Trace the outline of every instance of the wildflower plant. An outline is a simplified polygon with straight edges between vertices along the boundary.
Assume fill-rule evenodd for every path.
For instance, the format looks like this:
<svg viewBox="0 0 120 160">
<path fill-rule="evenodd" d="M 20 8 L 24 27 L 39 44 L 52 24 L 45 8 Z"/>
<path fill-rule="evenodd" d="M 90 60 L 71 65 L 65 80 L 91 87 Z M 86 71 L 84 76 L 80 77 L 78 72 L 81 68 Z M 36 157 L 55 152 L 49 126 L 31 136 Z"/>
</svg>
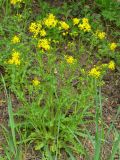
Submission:
<svg viewBox="0 0 120 160">
<path fill-rule="evenodd" d="M 18 3 L 22 2 L 22 0 L 10 0 L 10 2 L 12 5 L 16 5 Z"/>
<path fill-rule="evenodd" d="M 15 35 L 12 39 L 11 41 L 14 45 L 15 44 L 20 42 L 20 38 L 19 37 Z"/>
<path fill-rule="evenodd" d="M 8 64 L 11 64 L 20 65 L 20 53 L 16 51 L 13 51 L 12 56 L 8 61 Z"/>
<path fill-rule="evenodd" d="M 17 14 L 21 13 L 20 18 L 16 13 L 16 9 L 13 13 L 14 16 L 9 18 L 14 24 L 10 23 L 10 29 L 7 30 L 7 36 L 5 26 L 1 26 L 0 30 L 2 38 L 0 43 L 1 51 L 0 65 L 4 67 L 6 71 L 4 77 L 7 88 L 10 92 L 14 94 L 16 98 L 20 103 L 19 109 L 15 112 L 14 117 L 16 121 L 15 129 L 20 131 L 22 140 L 18 142 L 26 146 L 28 143 L 32 143 L 34 150 L 39 150 L 43 156 L 50 158 L 50 154 L 53 159 L 61 158 L 61 154 L 63 150 L 70 156 L 71 154 L 76 155 L 84 155 L 87 159 L 87 153 L 85 147 L 82 143 L 83 138 L 89 139 L 88 131 L 86 129 L 85 125 L 88 125 L 95 120 L 95 115 L 90 111 L 95 109 L 95 100 L 98 89 L 104 84 L 102 79 L 109 69 L 114 72 L 116 65 L 114 56 L 118 43 L 114 42 L 110 42 L 107 38 L 107 33 L 103 30 L 96 28 L 92 25 L 91 19 L 87 16 L 83 17 L 74 17 L 62 18 L 56 14 L 48 13 L 34 17 L 32 17 L 32 13 L 29 13 L 25 23 L 23 19 L 28 14 L 20 12 L 18 8 Z M 21 0 L 11 0 L 10 4 L 14 6 L 24 2 Z M 104 64 L 99 60 L 107 54 L 109 61 Z M 94 56 L 100 63 L 93 64 L 92 59 Z M 25 0 L 23 7 L 25 11 L 27 5 Z M 13 27 L 16 23 L 17 29 Z M 114 60 L 110 60 L 111 56 Z"/>
</svg>

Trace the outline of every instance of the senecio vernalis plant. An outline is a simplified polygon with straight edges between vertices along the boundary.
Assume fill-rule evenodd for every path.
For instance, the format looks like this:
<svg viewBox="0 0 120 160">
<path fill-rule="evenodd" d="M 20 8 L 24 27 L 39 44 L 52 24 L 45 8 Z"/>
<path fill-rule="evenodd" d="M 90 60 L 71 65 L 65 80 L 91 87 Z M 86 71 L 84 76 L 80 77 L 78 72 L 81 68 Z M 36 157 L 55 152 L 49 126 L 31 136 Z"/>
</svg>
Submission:
<svg viewBox="0 0 120 160">
<path fill-rule="evenodd" d="M 80 19 L 78 18 L 74 18 L 67 23 L 68 22 L 58 20 L 54 15 L 50 13 L 49 15 L 41 20 L 33 22 L 29 25 L 29 31 L 32 35 L 33 41 L 37 42 L 36 46 L 39 50 L 43 52 L 43 53 L 53 49 L 55 44 L 60 44 L 60 42 L 59 40 L 64 41 L 61 38 L 61 34 L 63 38 L 67 39 L 67 37 L 71 36 L 71 38 L 75 36 L 76 40 L 81 33 L 82 32 L 86 34 L 86 32 L 89 33 L 89 31 L 92 37 L 93 35 L 95 39 L 96 38 L 100 39 L 100 41 L 105 39 L 106 37 L 106 33 L 102 31 L 97 30 L 95 33 L 92 31 L 92 27 L 90 26 L 88 18 L 84 18 Z M 20 63 L 20 61 L 18 52 L 17 51 L 13 53 L 12 54 L 12 58 L 8 60 L 9 65 L 14 63 L 19 65 Z M 114 52 L 117 46 L 117 44 L 113 42 L 111 43 L 108 42 L 108 48 L 109 52 Z M 64 58 L 65 58 L 67 63 L 72 64 L 74 61 L 74 57 L 71 55 L 65 55 Z M 12 44 L 16 44 L 20 43 L 20 37 L 16 35 L 15 34 L 11 40 Z M 89 75 L 93 75 L 93 70 L 98 75 L 97 77 L 101 76 L 100 75 L 100 71 L 96 72 L 98 71 L 94 68 L 90 71 L 89 70 Z M 76 32 L 72 32 L 72 30 L 75 26 L 76 30 Z M 54 37 L 51 37 L 50 32 L 52 32 L 52 36 Z M 16 58 L 16 61 L 19 61 L 18 63 L 15 63 L 15 61 Z M 53 39 L 57 37 L 57 39 L 57 40 Z M 56 30 L 53 29 L 56 28 Z M 112 63 L 114 63 L 113 60 Z M 70 22 L 70 26 L 69 24 Z M 114 66 L 113 68 L 115 68 Z M 55 31 L 57 32 L 54 32 Z M 57 33 L 57 36 L 56 35 Z M 114 65 L 115 67 L 115 64 Z"/>
<path fill-rule="evenodd" d="M 28 22 L 27 29 L 10 34 L 6 41 L 8 46 L 2 48 L 2 54 L 0 63 L 3 62 L 2 64 L 8 73 L 4 77 L 7 87 L 14 93 L 20 102 L 21 106 L 15 115 L 20 119 L 20 123 L 16 125 L 17 130 L 20 130 L 23 144 L 29 142 L 33 144 L 35 150 L 40 150 L 43 155 L 50 155 L 54 157 L 60 157 L 63 149 L 68 154 L 72 153 L 75 154 L 87 155 L 84 146 L 81 142 L 85 135 L 85 124 L 88 124 L 95 118 L 90 109 L 94 109 L 97 90 L 103 83 L 102 77 L 110 70 L 114 71 L 116 66 L 114 60 L 111 60 L 107 63 L 89 64 L 86 60 L 86 66 L 82 65 L 82 55 L 87 55 L 89 60 L 92 53 L 96 52 L 95 54 L 110 52 L 108 53 L 113 56 L 118 45 L 114 42 L 109 42 L 107 38 L 107 34 L 101 29 L 94 30 L 89 19 L 87 17 L 79 18 L 75 17 L 65 20 L 58 18 L 54 14 L 50 13 L 44 17 Z M 21 0 L 10 0 L 11 5 L 15 6 L 16 5 L 25 2 Z M 22 14 L 21 14 L 17 20 L 18 26 L 22 23 Z M 87 121 L 86 116 L 92 119 Z M 97 47 L 97 51 L 93 50 Z"/>
<path fill-rule="evenodd" d="M 16 5 L 18 3 L 23 2 L 23 0 L 10 0 L 10 2 L 12 5 Z"/>
</svg>

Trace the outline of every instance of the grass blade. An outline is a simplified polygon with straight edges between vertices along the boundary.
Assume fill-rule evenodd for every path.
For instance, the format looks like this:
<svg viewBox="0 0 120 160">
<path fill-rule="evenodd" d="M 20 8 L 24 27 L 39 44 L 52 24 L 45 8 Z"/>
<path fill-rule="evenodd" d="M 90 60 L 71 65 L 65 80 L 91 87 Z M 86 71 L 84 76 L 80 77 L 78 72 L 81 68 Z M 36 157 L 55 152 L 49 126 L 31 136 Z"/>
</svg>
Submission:
<svg viewBox="0 0 120 160">
<path fill-rule="evenodd" d="M 118 149 L 120 142 L 120 133 L 118 138 L 114 143 L 111 156 L 110 160 L 114 160 L 114 157 Z"/>
<path fill-rule="evenodd" d="M 10 95 L 8 95 L 5 82 L 3 76 L 2 77 L 2 82 L 3 82 L 6 95 L 8 107 L 9 123 L 11 129 L 12 137 L 15 149 L 16 151 L 17 149 L 16 143 L 16 139 L 15 136 L 16 138 L 15 133 L 15 126 L 13 113 L 12 109 L 12 105 Z"/>
</svg>

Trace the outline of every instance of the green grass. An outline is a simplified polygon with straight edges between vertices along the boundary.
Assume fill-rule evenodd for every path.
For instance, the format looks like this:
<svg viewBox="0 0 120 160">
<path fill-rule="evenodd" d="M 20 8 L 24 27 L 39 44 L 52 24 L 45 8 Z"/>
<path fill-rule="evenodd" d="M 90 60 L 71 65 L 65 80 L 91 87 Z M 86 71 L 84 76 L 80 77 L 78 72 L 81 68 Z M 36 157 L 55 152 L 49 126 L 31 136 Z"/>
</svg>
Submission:
<svg viewBox="0 0 120 160">
<path fill-rule="evenodd" d="M 16 132 L 15 128 L 14 115 L 12 109 L 12 105 L 11 101 L 10 96 L 7 91 L 4 79 L 5 78 L 1 77 L 2 78 L 3 86 L 4 84 L 5 93 L 7 101 L 8 108 L 9 122 L 8 121 L 10 129 L 9 131 L 6 127 L 5 128 L 2 124 L 1 126 L 3 131 L 3 134 L 5 138 L 6 143 L 4 144 L 3 142 L 3 147 L 5 155 L 4 154 L 4 159 L 6 159 L 10 160 L 14 158 L 16 160 L 22 160 L 22 151 L 20 147 L 18 147 L 17 143 Z"/>
</svg>

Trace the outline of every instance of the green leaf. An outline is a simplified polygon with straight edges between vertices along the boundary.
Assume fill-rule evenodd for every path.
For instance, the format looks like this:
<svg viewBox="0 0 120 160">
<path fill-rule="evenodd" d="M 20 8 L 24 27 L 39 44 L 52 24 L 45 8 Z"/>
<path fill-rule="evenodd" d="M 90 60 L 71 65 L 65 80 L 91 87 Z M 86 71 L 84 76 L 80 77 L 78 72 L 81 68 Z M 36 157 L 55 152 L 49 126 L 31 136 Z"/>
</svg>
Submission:
<svg viewBox="0 0 120 160">
<path fill-rule="evenodd" d="M 110 159 L 110 160 L 114 160 L 114 157 L 118 149 L 120 142 L 120 133 L 119 136 L 117 140 L 115 141 L 112 149 L 112 153 Z"/>
<path fill-rule="evenodd" d="M 44 143 L 41 142 L 40 144 L 40 142 L 35 145 L 35 150 L 39 150 L 44 147 Z"/>
</svg>

